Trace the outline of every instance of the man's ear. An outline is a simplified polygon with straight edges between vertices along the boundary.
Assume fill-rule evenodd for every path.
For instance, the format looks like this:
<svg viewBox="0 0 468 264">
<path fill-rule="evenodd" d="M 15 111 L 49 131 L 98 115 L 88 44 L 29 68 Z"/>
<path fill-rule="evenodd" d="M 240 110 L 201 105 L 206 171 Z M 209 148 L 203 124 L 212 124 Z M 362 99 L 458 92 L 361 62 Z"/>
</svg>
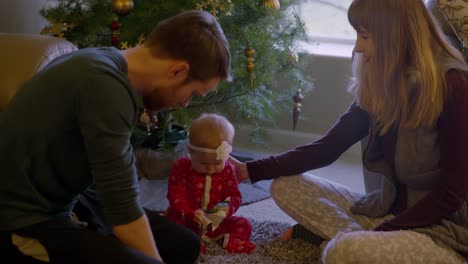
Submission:
<svg viewBox="0 0 468 264">
<path fill-rule="evenodd" d="M 187 62 L 183 61 L 179 61 L 181 62 L 175 62 L 171 67 L 169 74 L 169 78 L 174 81 L 178 83 L 181 83 L 185 82 L 189 75 L 190 66 Z"/>
</svg>

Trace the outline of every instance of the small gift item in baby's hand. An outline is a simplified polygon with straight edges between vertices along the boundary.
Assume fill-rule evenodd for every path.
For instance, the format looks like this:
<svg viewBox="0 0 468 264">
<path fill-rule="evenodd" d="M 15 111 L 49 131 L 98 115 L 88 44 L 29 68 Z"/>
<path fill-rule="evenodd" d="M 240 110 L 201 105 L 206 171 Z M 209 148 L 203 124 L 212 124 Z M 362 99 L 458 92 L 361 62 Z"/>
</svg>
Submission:
<svg viewBox="0 0 468 264">
<path fill-rule="evenodd" d="M 210 222 L 208 226 L 207 225 L 208 230 L 212 231 L 216 230 L 221 223 L 226 217 L 227 215 L 226 208 L 229 208 L 229 201 L 224 201 L 217 204 L 213 207 L 210 209 L 204 210 L 205 214 L 205 216 Z"/>
<path fill-rule="evenodd" d="M 207 214 L 210 214 L 215 213 L 221 210 L 225 210 L 225 208 L 229 206 L 229 201 L 223 201 L 221 202 L 220 202 L 210 209 L 208 209 L 203 211 Z"/>
</svg>

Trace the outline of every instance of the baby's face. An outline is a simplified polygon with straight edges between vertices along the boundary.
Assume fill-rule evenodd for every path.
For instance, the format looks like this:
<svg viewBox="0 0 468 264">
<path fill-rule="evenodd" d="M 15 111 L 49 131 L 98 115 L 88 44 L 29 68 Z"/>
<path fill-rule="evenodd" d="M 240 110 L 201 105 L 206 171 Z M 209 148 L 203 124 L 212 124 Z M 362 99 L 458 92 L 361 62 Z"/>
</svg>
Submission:
<svg viewBox="0 0 468 264">
<path fill-rule="evenodd" d="M 217 154 L 215 153 L 207 153 L 196 151 L 191 151 L 190 155 L 191 155 L 192 168 L 196 171 L 200 173 L 207 174 L 212 174 L 220 172 L 223 170 L 225 166 L 225 162 L 221 160 L 217 160 L 216 158 Z"/>
</svg>

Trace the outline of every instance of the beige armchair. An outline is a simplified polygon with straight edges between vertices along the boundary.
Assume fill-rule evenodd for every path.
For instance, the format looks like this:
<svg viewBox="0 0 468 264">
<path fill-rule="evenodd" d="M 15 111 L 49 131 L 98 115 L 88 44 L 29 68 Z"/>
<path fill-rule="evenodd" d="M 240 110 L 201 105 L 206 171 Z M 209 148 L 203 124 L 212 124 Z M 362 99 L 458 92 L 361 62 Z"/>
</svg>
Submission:
<svg viewBox="0 0 468 264">
<path fill-rule="evenodd" d="M 21 86 L 25 82 L 55 58 L 63 54 L 68 53 L 78 49 L 72 43 L 65 40 L 53 37 L 40 35 L 26 34 L 0 33 L 0 57 L 4 60 L 0 67 L 0 111 L 3 111 L 10 100 Z"/>
</svg>

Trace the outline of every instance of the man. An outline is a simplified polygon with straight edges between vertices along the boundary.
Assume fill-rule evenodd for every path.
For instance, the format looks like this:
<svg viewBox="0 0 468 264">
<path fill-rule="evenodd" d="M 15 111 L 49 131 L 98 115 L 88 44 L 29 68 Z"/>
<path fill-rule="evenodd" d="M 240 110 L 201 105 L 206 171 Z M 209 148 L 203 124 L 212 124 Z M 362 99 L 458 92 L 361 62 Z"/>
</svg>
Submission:
<svg viewBox="0 0 468 264">
<path fill-rule="evenodd" d="M 187 229 L 172 223 L 163 217 L 143 209 L 138 199 L 138 185 L 131 145 L 129 141 L 138 111 L 143 107 L 153 110 L 187 106 L 193 96 L 203 96 L 216 88 L 220 81 L 230 79 L 230 60 L 229 45 L 220 26 L 212 15 L 203 11 L 186 11 L 159 23 L 143 45 L 123 51 L 112 48 L 96 48 L 84 49 L 59 57 L 37 74 L 21 88 L 0 117 L 0 166 L 2 170 L 0 177 L 0 255 L 3 264 L 7 260 L 16 263 L 37 263 L 38 259 L 58 263 L 193 263 L 198 256 L 200 247 L 198 238 Z M 102 222 L 111 227 L 112 233 L 108 235 L 86 227 L 70 218 L 71 211 L 80 194 L 85 193 L 92 184 L 96 191 Z M 45 250 L 45 256 L 27 248 L 30 241 L 36 242 L 36 248 Z"/>
</svg>

